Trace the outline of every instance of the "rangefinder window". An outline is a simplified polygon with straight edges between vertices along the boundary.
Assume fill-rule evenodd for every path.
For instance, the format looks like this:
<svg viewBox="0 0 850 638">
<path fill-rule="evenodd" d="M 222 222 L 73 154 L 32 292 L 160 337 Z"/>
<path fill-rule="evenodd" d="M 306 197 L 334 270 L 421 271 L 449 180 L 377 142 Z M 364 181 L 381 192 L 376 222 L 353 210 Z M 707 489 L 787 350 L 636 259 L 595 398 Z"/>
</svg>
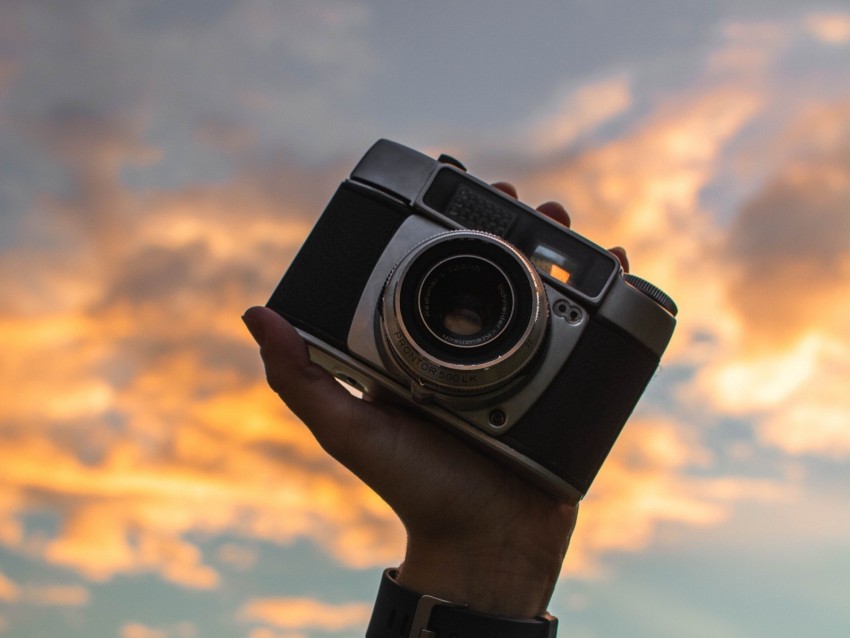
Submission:
<svg viewBox="0 0 850 638">
<path fill-rule="evenodd" d="M 564 284 L 568 283 L 577 267 L 576 263 L 548 247 L 543 245 L 538 245 L 534 250 L 530 257 L 532 262 L 540 272 Z"/>
<path fill-rule="evenodd" d="M 600 295 L 606 285 L 618 268 L 615 258 L 600 250 L 595 250 L 578 242 L 564 242 L 560 250 L 545 244 L 538 244 L 529 251 L 529 257 L 539 271 L 552 280 L 575 289 L 591 299 Z M 576 253 L 583 255 L 581 259 L 576 258 Z M 571 250 L 565 253 L 564 248 Z"/>
</svg>

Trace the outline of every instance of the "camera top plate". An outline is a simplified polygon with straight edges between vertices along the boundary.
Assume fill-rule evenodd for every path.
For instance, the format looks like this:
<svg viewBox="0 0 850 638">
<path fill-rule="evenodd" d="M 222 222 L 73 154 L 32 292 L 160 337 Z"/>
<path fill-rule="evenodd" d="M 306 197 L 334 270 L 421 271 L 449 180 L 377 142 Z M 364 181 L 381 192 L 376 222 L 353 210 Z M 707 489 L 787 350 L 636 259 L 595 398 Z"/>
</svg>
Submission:
<svg viewBox="0 0 850 638">
<path fill-rule="evenodd" d="M 393 196 L 447 226 L 483 231 L 499 236 L 518 248 L 534 263 L 540 273 L 555 287 L 579 296 L 585 302 L 596 305 L 604 298 L 608 286 L 621 270 L 619 262 L 611 253 L 553 220 L 453 165 L 440 162 L 398 143 L 383 139 L 375 143 L 351 173 L 351 179 Z"/>
</svg>

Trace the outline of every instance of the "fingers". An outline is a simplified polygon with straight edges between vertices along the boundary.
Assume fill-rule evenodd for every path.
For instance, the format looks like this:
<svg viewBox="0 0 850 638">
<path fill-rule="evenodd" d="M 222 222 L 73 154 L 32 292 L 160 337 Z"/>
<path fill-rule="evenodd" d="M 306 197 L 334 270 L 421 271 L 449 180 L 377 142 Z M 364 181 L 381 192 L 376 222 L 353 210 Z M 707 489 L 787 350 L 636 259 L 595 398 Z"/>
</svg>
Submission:
<svg viewBox="0 0 850 638">
<path fill-rule="evenodd" d="M 571 220 L 564 206 L 557 202 L 552 201 L 539 205 L 536 210 L 567 227 L 570 227 Z"/>
<path fill-rule="evenodd" d="M 505 193 L 514 198 L 517 198 L 518 195 L 517 190 L 513 184 L 506 182 L 497 182 L 492 184 L 493 187 Z"/>
<path fill-rule="evenodd" d="M 627 273 L 629 272 L 629 262 L 627 254 L 625 248 L 617 246 L 612 248 L 608 251 L 615 255 L 620 262 L 624 272 Z"/>
<path fill-rule="evenodd" d="M 354 397 L 320 366 L 310 361 L 306 344 L 291 325 L 274 311 L 263 307 L 254 307 L 245 312 L 243 320 L 260 347 L 268 383 L 296 416 L 302 420 L 325 450 L 382 495 L 392 506 L 405 502 L 405 490 L 409 490 L 411 477 L 421 486 L 419 478 L 429 471 L 429 459 L 440 459 L 441 451 L 453 449 L 451 435 L 433 426 L 408 417 L 406 412 L 385 404 L 360 400 Z M 399 444 L 403 431 L 408 437 L 415 436 L 417 431 L 421 434 L 415 445 Z M 469 463 L 459 462 L 456 467 L 465 467 Z M 422 429 L 428 432 L 428 437 L 421 436 Z M 464 444 L 465 455 L 471 454 Z"/>
<path fill-rule="evenodd" d="M 570 226 L 570 218 L 565 208 L 560 203 L 552 201 L 539 205 L 536 210 L 556 221 L 568 227 Z M 493 187 L 505 193 L 514 198 L 518 198 L 518 192 L 516 188 L 513 184 L 506 182 L 497 182 L 492 184 Z"/>
</svg>

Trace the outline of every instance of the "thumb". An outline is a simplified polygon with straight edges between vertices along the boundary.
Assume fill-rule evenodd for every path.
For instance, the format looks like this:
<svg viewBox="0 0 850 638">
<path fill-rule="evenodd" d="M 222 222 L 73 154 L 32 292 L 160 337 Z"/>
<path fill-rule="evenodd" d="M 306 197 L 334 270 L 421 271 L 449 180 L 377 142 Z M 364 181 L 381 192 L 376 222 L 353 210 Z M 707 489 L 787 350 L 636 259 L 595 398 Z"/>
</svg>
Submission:
<svg viewBox="0 0 850 638">
<path fill-rule="evenodd" d="M 260 348 L 268 383 L 294 414 L 308 426 L 320 444 L 331 454 L 338 457 L 343 442 L 354 421 L 358 420 L 358 412 L 368 406 L 348 393 L 325 369 L 310 361 L 306 344 L 291 324 L 273 310 L 263 307 L 252 307 L 241 317 Z"/>
</svg>

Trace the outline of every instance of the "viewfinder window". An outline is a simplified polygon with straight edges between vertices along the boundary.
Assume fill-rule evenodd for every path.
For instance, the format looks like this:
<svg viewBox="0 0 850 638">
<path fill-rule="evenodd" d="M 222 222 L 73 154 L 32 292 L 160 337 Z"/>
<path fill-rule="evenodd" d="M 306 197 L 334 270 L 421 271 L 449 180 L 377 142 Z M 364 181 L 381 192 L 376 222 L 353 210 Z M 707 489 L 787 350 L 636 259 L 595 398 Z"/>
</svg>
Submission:
<svg viewBox="0 0 850 638">
<path fill-rule="evenodd" d="M 568 263 L 568 259 L 554 250 L 546 246 L 538 245 L 534 250 L 531 256 L 531 260 L 537 269 L 543 273 L 564 284 L 568 284 L 576 265 Z"/>
</svg>

